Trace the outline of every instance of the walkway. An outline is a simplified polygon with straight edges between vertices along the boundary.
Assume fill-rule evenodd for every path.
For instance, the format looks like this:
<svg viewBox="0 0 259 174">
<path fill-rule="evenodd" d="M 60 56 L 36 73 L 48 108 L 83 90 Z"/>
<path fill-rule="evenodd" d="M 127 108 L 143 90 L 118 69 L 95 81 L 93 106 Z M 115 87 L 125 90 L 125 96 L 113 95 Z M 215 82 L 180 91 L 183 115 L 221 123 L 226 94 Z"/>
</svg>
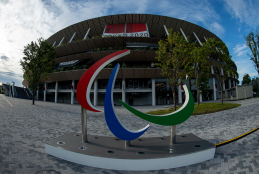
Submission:
<svg viewBox="0 0 259 174">
<path fill-rule="evenodd" d="M 161 173 L 239 173 L 259 173 L 259 131 L 258 131 L 230 144 L 217 148 L 214 159 L 190 166 L 172 169 L 157 171 L 135 172 L 108 170 L 79 165 L 56 158 L 46 154 L 45 151 L 44 143 L 52 139 L 70 132 L 80 132 L 81 128 L 80 105 L 57 104 L 49 102 L 41 102 L 37 101 L 35 106 L 31 105 L 31 100 L 28 100 L 6 97 L 10 104 L 0 94 L 0 174 L 10 173 L 23 174 L 29 174 L 34 173 L 40 170 L 53 170 L 61 172 L 63 174 L 95 173 L 102 174 L 128 174 L 132 173 L 143 174 L 152 173 L 156 174 Z M 192 133 L 214 144 L 233 138 L 249 131 L 259 126 L 259 97 L 254 99 L 242 100 L 235 103 L 242 103 L 241 107 L 215 113 L 195 116 L 193 116 L 182 124 L 177 126 L 177 134 Z M 88 113 L 88 134 L 113 136 L 106 125 L 103 113 Z M 114 107 L 121 120 L 126 126 L 132 129 L 138 129 L 144 127 L 147 123 L 133 115 L 120 106 Z M 170 127 L 155 125 L 149 123 L 151 126 L 144 136 L 145 137 L 168 136 L 170 132 Z M 149 106 L 134 107 L 144 112 L 164 108 L 164 106 L 157 106 L 153 107 Z M 102 109 L 104 107 L 97 106 Z M 53 174 L 56 172 L 48 172 Z"/>
</svg>

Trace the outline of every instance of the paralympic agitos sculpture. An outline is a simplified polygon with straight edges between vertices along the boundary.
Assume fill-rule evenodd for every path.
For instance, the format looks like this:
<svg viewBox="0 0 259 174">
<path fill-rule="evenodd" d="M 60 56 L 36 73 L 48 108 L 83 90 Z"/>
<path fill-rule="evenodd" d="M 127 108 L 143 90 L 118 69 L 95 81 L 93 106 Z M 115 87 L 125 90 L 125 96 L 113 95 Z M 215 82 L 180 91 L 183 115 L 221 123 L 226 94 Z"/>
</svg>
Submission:
<svg viewBox="0 0 259 174">
<path fill-rule="evenodd" d="M 171 126 L 171 136 L 156 137 L 152 137 L 137 139 L 147 131 L 149 125 L 139 130 L 131 130 L 125 127 L 118 119 L 114 110 L 113 97 L 113 90 L 116 77 L 119 70 L 119 64 L 114 68 L 110 76 L 105 95 L 104 112 L 107 125 L 111 131 L 118 138 L 103 136 L 87 135 L 86 109 L 93 112 L 101 112 L 90 103 L 90 91 L 94 80 L 100 71 L 108 64 L 130 53 L 130 50 L 122 50 L 116 52 L 101 59 L 91 66 L 82 76 L 77 87 L 77 99 L 81 106 L 82 132 L 82 140 L 80 141 L 80 133 L 70 133 L 49 141 L 45 145 L 46 153 L 65 160 L 80 164 L 108 169 L 141 171 L 146 170 L 158 170 L 185 166 L 208 160 L 213 158 L 215 153 L 215 146 L 212 144 L 192 134 L 175 135 L 175 125 L 182 123 L 190 117 L 194 108 L 194 99 L 189 89 L 183 85 L 186 95 L 186 99 L 182 107 L 178 110 L 172 113 L 165 115 L 150 115 L 141 112 L 120 101 L 123 106 L 135 115 L 150 122 L 161 125 Z M 125 143 L 120 141 L 125 139 Z"/>
<path fill-rule="evenodd" d="M 114 111 L 113 97 L 113 93 L 114 83 L 120 66 L 121 65 L 117 64 L 112 73 L 109 80 L 106 91 L 104 107 L 105 118 L 108 126 L 112 133 L 117 137 L 122 140 L 128 141 L 133 140 L 139 137 L 146 132 L 149 127 L 149 125 L 141 129 L 136 131 L 130 130 L 121 124 Z M 94 64 L 84 73 L 79 82 L 77 88 L 77 98 L 80 105 L 87 110 L 95 112 L 102 112 L 97 109 L 91 104 L 90 99 L 90 90 L 93 82 L 95 78 L 98 74 L 105 66 L 114 61 L 130 53 L 130 50 L 121 50 L 107 56 L 98 61 Z M 186 98 L 185 102 L 182 107 L 178 110 L 174 112 L 164 115 L 151 115 L 143 113 L 133 108 L 121 101 L 120 102 L 125 108 L 137 116 L 143 119 L 153 123 L 161 125 L 170 126 L 180 124 L 187 120 L 192 114 L 194 109 L 194 100 L 192 95 L 189 89 L 184 85 L 184 89 L 186 94 Z"/>
</svg>

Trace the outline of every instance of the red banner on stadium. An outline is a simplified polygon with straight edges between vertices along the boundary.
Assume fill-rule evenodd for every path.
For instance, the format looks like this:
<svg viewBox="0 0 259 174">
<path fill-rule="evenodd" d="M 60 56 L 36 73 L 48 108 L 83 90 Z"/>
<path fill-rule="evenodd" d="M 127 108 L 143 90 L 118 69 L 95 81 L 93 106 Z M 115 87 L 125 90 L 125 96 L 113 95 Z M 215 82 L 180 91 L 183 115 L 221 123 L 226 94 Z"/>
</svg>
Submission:
<svg viewBox="0 0 259 174">
<path fill-rule="evenodd" d="M 147 24 L 143 23 L 133 23 L 129 24 L 120 24 L 106 25 L 105 29 L 103 33 L 103 37 L 110 37 L 119 36 L 136 37 L 149 37 L 149 33 L 148 31 Z"/>
</svg>

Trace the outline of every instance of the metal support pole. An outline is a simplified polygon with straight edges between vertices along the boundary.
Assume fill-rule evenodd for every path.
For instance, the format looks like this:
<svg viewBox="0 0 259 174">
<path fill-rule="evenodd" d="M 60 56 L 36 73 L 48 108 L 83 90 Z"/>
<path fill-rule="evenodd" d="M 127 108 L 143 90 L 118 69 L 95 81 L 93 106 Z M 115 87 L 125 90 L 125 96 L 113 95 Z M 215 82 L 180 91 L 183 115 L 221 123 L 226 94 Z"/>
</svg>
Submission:
<svg viewBox="0 0 259 174">
<path fill-rule="evenodd" d="M 125 102 L 126 100 L 126 92 L 125 91 L 126 87 L 125 78 L 123 78 L 122 81 L 122 101 Z"/>
<path fill-rule="evenodd" d="M 60 46 L 62 43 L 65 37 L 63 37 L 58 46 Z"/>
<path fill-rule="evenodd" d="M 86 143 L 87 141 L 87 119 L 86 115 L 87 117 L 86 113 L 86 109 L 81 106 L 81 116 L 82 130 L 82 142 Z"/>
<path fill-rule="evenodd" d="M 55 103 L 59 102 L 58 101 L 58 81 L 56 81 L 55 90 Z"/>
<path fill-rule="evenodd" d="M 164 28 L 167 36 L 169 35 L 169 33 L 165 25 L 164 24 Z"/>
<path fill-rule="evenodd" d="M 172 125 L 174 126 L 171 126 L 171 130 L 170 141 L 170 146 L 174 144 L 176 144 L 176 125 Z"/>
<path fill-rule="evenodd" d="M 152 106 L 155 106 L 156 104 L 156 94 L 155 91 L 156 93 L 155 88 L 155 80 L 156 79 L 152 78 Z"/>
<path fill-rule="evenodd" d="M 130 145 L 130 141 L 125 141 L 125 147 L 129 147 Z"/>
<path fill-rule="evenodd" d="M 47 83 L 45 81 L 44 89 L 45 87 L 44 94 L 44 103 L 46 100 L 47 88 Z"/>
<path fill-rule="evenodd" d="M 90 28 L 89 28 L 85 36 L 84 35 L 84 40 L 87 38 L 90 31 Z M 106 28 L 106 27 L 105 26 L 105 28 Z"/>
</svg>

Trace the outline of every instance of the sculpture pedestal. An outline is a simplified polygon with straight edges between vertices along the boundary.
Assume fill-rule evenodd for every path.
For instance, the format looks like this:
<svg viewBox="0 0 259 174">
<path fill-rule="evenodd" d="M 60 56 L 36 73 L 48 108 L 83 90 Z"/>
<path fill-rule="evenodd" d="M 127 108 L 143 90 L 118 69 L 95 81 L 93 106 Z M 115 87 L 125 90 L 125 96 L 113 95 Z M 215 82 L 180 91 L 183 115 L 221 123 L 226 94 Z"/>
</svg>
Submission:
<svg viewBox="0 0 259 174">
<path fill-rule="evenodd" d="M 125 148 L 125 141 L 120 140 L 115 137 L 98 136 L 88 135 L 88 142 L 83 144 L 81 134 L 75 133 L 70 133 L 52 140 L 45 144 L 46 153 L 53 156 L 75 163 L 94 167 L 117 170 L 129 170 L 133 171 L 156 170 L 180 167 L 190 165 L 212 159 L 214 158 L 215 150 L 215 145 L 192 134 L 176 135 L 176 143 L 170 147 L 169 144 L 170 137 L 164 137 L 142 138 L 130 141 L 130 146 Z"/>
</svg>

